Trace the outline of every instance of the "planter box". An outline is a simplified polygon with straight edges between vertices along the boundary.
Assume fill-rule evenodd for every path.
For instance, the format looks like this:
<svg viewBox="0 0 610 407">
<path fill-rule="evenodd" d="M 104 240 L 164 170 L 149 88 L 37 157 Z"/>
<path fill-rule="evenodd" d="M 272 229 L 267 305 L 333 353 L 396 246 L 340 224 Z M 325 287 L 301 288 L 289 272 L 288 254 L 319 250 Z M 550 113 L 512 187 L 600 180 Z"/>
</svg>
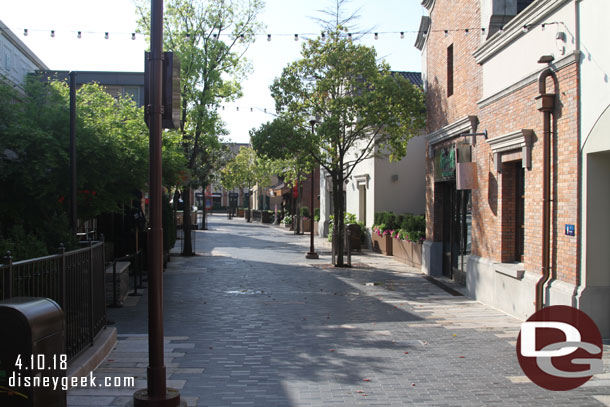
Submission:
<svg viewBox="0 0 610 407">
<path fill-rule="evenodd" d="M 114 299 L 114 295 L 116 295 L 117 304 L 123 304 L 124 301 L 128 294 L 129 288 L 129 270 L 130 262 L 116 262 L 116 283 L 113 283 L 113 266 L 112 264 L 106 267 L 104 275 L 105 285 L 105 295 L 106 305 L 112 304 Z M 113 289 L 116 289 L 116 293 L 113 295 Z"/>
<path fill-rule="evenodd" d="M 266 211 L 262 211 L 261 214 L 261 222 L 264 223 L 271 223 L 273 222 L 274 214 Z"/>
<path fill-rule="evenodd" d="M 415 243 L 410 241 L 397 239 L 393 239 L 393 255 L 400 261 L 408 265 L 413 267 L 420 268 L 422 263 L 422 243 Z"/>
<path fill-rule="evenodd" d="M 317 221 L 314 221 L 314 235 L 319 235 L 319 228 L 318 228 L 319 226 Z"/>
<path fill-rule="evenodd" d="M 283 224 L 285 228 L 290 228 L 292 227 L 292 223 L 285 223 Z"/>
<path fill-rule="evenodd" d="M 384 235 L 380 236 L 373 232 L 371 234 L 371 238 L 373 251 L 380 253 L 390 256 L 393 254 L 393 239 L 390 235 Z"/>
<path fill-rule="evenodd" d="M 244 217 L 245 215 L 245 210 L 242 208 L 238 208 L 237 211 L 237 216 L 240 217 Z"/>
<path fill-rule="evenodd" d="M 310 219 L 305 219 L 301 218 L 301 222 L 302 228 L 301 226 L 301 231 L 305 233 L 309 233 L 311 232 L 310 227 Z"/>
</svg>

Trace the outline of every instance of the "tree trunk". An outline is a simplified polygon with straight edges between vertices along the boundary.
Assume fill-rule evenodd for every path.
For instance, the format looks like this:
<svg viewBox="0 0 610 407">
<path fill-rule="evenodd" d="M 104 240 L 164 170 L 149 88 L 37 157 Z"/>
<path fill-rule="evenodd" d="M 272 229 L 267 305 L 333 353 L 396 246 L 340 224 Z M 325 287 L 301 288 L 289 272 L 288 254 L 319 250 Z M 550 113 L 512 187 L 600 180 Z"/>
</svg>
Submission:
<svg viewBox="0 0 610 407">
<path fill-rule="evenodd" d="M 194 254 L 192 246 L 191 233 L 191 204 L 190 199 L 191 191 L 190 187 L 186 187 L 183 191 L 183 249 L 182 256 L 193 256 Z"/>
<path fill-rule="evenodd" d="M 334 214 L 333 231 L 336 237 L 335 245 L 336 255 L 336 262 L 335 266 L 340 267 L 344 267 L 343 255 L 344 249 L 344 221 L 343 198 L 343 176 L 342 169 L 339 173 L 333 174 L 333 196 Z"/>
<path fill-rule="evenodd" d="M 202 230 L 207 230 L 206 218 L 207 204 L 206 199 L 206 195 L 205 190 L 206 192 L 207 185 L 206 183 L 202 183 L 203 202 L 202 219 Z"/>
<path fill-rule="evenodd" d="M 248 213 L 247 214 L 247 222 L 252 222 L 252 218 L 250 201 L 251 197 L 251 187 L 249 183 L 248 185 L 248 190 L 247 203 L 248 201 L 247 209 Z"/>
<path fill-rule="evenodd" d="M 297 193 L 297 197 L 295 202 L 296 210 L 294 221 L 296 222 L 295 233 L 295 234 L 299 235 L 301 231 L 300 230 L 300 222 L 301 200 L 301 195 L 299 190 L 300 188 L 300 183 L 297 179 L 297 187 L 296 185 Z"/>
</svg>

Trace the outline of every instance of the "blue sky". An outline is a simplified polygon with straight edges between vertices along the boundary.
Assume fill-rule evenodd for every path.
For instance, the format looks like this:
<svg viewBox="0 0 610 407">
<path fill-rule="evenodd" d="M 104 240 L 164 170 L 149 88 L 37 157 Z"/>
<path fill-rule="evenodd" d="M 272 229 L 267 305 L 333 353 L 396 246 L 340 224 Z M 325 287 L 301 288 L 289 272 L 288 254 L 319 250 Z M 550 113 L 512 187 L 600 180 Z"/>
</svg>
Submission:
<svg viewBox="0 0 610 407">
<path fill-rule="evenodd" d="M 131 34 L 136 28 L 135 8 L 130 0 L 57 0 L 52 2 L 47 0 L 1 0 L 0 19 L 20 37 L 51 69 L 72 70 L 143 71 L 143 53 L 146 46 L 143 36 L 136 36 L 136 40 L 131 40 Z M 261 110 L 272 111 L 274 106 L 268 88 L 273 79 L 281 74 L 282 68 L 291 61 L 299 58 L 302 40 L 294 42 L 294 34 L 317 33 L 321 30 L 318 24 L 312 17 L 321 17 L 319 10 L 325 9 L 335 3 L 330 0 L 310 0 L 304 1 L 266 0 L 266 7 L 260 19 L 266 26 L 265 33 L 272 33 L 272 41 L 268 42 L 265 35 L 260 36 L 245 55 L 252 63 L 253 71 L 243 85 L 244 97 L 236 102 L 226 105 L 222 115 L 231 134 L 228 138 L 237 142 L 248 142 L 248 130 L 272 119 L 272 115 L 266 114 Z M 420 53 L 413 45 L 421 17 L 424 12 L 419 0 L 353 0 L 348 7 L 353 10 L 361 8 L 358 24 L 360 28 L 379 32 L 379 40 L 374 40 L 372 33 L 360 40 L 364 44 L 375 47 L 379 56 L 384 58 L 393 70 L 421 71 Z M 77 39 L 75 33 L 82 30 L 82 39 Z M 405 32 L 404 40 L 399 37 L 401 30 Z M 28 36 L 23 36 L 24 28 L 28 28 Z M 104 32 L 109 32 L 109 39 L 104 39 Z M 55 30 L 55 38 L 50 37 L 51 30 Z"/>
</svg>

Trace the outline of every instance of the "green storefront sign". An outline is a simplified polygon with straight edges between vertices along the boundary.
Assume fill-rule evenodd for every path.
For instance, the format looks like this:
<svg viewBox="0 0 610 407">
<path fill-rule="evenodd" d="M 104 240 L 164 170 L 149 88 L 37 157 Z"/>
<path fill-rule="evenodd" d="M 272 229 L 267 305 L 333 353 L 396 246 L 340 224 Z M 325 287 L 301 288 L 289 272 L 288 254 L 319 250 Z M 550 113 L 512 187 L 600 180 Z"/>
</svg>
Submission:
<svg viewBox="0 0 610 407">
<path fill-rule="evenodd" d="M 451 147 L 452 148 L 445 148 L 439 149 L 435 151 L 434 162 L 434 167 L 435 181 L 446 181 L 455 179 L 455 148 Z"/>
</svg>

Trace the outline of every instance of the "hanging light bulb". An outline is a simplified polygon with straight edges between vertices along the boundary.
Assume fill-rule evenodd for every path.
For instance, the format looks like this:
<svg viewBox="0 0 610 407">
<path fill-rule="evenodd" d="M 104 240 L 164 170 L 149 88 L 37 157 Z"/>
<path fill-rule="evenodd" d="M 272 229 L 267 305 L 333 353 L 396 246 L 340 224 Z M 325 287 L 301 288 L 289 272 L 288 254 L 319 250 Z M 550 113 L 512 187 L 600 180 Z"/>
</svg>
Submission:
<svg viewBox="0 0 610 407">
<path fill-rule="evenodd" d="M 107 32 L 105 32 L 104 38 L 107 39 L 109 39 L 109 33 Z"/>
<path fill-rule="evenodd" d="M 214 33 L 213 35 L 213 39 L 216 40 L 218 39 L 218 34 Z"/>
<path fill-rule="evenodd" d="M 377 40 L 379 39 L 379 36 L 377 32 L 375 32 L 374 35 L 374 39 Z"/>
<path fill-rule="evenodd" d="M 541 30 L 544 31 L 545 31 L 545 26 L 547 25 L 543 23 L 541 26 Z"/>
<path fill-rule="evenodd" d="M 469 34 L 469 30 L 467 27 L 465 30 L 465 34 L 468 35 Z"/>
<path fill-rule="evenodd" d="M 298 34 L 294 34 L 294 41 L 298 41 L 299 39 L 299 35 Z"/>
<path fill-rule="evenodd" d="M 526 25 L 525 24 L 522 28 L 522 30 L 525 34 L 526 33 L 529 31 L 529 27 Z"/>
<path fill-rule="evenodd" d="M 501 35 L 504 31 L 503 25 L 502 27 L 500 27 L 499 32 Z"/>
<path fill-rule="evenodd" d="M 253 108 L 251 106 L 250 111 L 253 112 Z"/>
<path fill-rule="evenodd" d="M 134 40 L 136 40 L 136 34 L 134 33 L 131 34 L 131 39 Z"/>
<path fill-rule="evenodd" d="M 54 39 L 55 35 L 55 31 L 53 30 L 51 30 L 51 37 L 53 37 Z"/>
<path fill-rule="evenodd" d="M 326 39 L 326 35 L 324 31 L 323 33 L 322 31 L 321 36 L 322 41 L 324 41 Z"/>
<path fill-rule="evenodd" d="M 77 33 L 77 38 L 80 39 L 82 38 L 82 33 L 83 32 L 79 31 Z"/>
<path fill-rule="evenodd" d="M 348 33 L 348 38 L 351 42 L 352 38 L 352 33 Z"/>
<path fill-rule="evenodd" d="M 240 34 L 240 41 L 243 42 L 244 42 L 245 38 L 245 36 L 242 32 L 242 34 Z"/>
<path fill-rule="evenodd" d="M 400 38 L 403 39 L 404 39 L 404 32 L 400 32 Z M 424 34 L 425 36 L 425 33 Z"/>
<path fill-rule="evenodd" d="M 185 35 L 186 38 L 189 39 L 190 39 L 191 36 L 190 33 L 187 32 Z"/>
<path fill-rule="evenodd" d="M 269 41 L 270 43 L 271 39 L 271 34 L 267 34 L 267 41 Z"/>
<path fill-rule="evenodd" d="M 28 36 L 28 29 L 24 29 L 23 35 L 26 36 Z"/>
<path fill-rule="evenodd" d="M 444 30 L 444 36 L 447 37 L 448 35 L 448 30 Z"/>
</svg>

